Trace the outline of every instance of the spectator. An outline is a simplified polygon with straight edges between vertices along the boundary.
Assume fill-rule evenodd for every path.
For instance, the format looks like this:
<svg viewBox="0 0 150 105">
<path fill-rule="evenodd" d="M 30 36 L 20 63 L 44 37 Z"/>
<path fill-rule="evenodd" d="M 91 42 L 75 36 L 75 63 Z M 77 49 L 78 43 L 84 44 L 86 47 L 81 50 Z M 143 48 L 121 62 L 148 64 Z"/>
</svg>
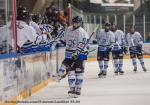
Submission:
<svg viewBox="0 0 150 105">
<path fill-rule="evenodd" d="M 32 26 L 35 30 L 38 35 L 41 35 L 42 34 L 42 30 L 41 32 L 40 28 L 38 24 L 40 17 L 40 15 L 33 15 L 32 17 L 32 21 L 30 21 L 30 26 Z"/>
<path fill-rule="evenodd" d="M 64 11 L 63 10 L 59 10 L 58 17 L 58 21 L 64 26 L 66 26 L 67 20 L 66 16 L 64 15 Z"/>
</svg>

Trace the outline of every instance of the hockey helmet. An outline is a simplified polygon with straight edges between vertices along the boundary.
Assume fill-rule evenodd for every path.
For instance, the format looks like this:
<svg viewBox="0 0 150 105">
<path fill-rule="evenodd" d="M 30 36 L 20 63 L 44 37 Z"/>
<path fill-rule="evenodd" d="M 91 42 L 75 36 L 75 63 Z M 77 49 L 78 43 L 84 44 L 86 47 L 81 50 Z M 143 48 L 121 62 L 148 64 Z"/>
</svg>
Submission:
<svg viewBox="0 0 150 105">
<path fill-rule="evenodd" d="M 23 20 L 24 21 L 26 19 L 30 19 L 30 14 L 26 9 L 25 7 L 20 6 L 19 8 L 18 6 L 17 13 L 17 20 Z"/>
<path fill-rule="evenodd" d="M 106 26 L 110 27 L 112 25 L 108 22 L 105 23 L 105 28 Z"/>
<path fill-rule="evenodd" d="M 40 19 L 41 19 L 41 15 L 39 14 L 33 14 L 32 17 L 32 21 L 36 22 L 34 23 L 39 23 Z"/>
<path fill-rule="evenodd" d="M 74 16 L 76 17 L 73 17 L 72 22 L 77 23 L 82 23 L 82 17 L 78 16 Z"/>
</svg>

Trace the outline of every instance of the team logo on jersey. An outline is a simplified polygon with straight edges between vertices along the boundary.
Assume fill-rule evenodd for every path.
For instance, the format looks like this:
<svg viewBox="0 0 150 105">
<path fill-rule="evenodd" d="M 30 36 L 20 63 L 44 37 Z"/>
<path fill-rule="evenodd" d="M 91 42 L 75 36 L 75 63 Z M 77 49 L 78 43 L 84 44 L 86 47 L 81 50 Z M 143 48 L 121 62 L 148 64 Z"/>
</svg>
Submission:
<svg viewBox="0 0 150 105">
<path fill-rule="evenodd" d="M 82 48 L 83 48 L 85 44 L 83 43 L 79 43 L 79 47 Z"/>
</svg>

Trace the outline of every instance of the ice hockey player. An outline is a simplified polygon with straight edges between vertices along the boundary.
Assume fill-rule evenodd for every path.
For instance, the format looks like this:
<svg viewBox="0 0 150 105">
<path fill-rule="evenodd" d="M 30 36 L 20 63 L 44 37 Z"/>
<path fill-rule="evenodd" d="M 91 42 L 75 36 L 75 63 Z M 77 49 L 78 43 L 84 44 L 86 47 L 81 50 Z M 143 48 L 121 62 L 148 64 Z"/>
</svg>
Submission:
<svg viewBox="0 0 150 105">
<path fill-rule="evenodd" d="M 111 31 L 114 33 L 115 37 L 115 43 L 112 49 L 112 53 L 114 68 L 115 69 L 114 73 L 116 74 L 120 73 L 118 74 L 123 74 L 124 72 L 122 68 L 123 66 L 123 55 L 127 53 L 127 49 L 125 36 L 123 32 L 124 31 L 122 31 L 118 29 L 117 28 L 116 24 L 114 23 L 112 23 L 111 27 Z"/>
<path fill-rule="evenodd" d="M 110 30 L 111 24 L 109 23 L 105 23 L 105 29 L 103 29 L 97 33 L 96 37 L 98 45 L 97 59 L 99 64 L 100 72 L 98 75 L 100 77 L 105 77 L 107 75 L 107 71 L 109 60 L 109 56 L 114 43 L 115 43 L 114 33 L 111 31 Z"/>
<path fill-rule="evenodd" d="M 36 39 L 37 35 L 35 31 L 33 31 L 33 29 L 29 26 L 30 20 L 30 14 L 26 9 L 25 7 L 20 6 L 17 10 L 17 28 L 18 42 L 17 40 L 18 44 L 17 42 L 19 48 L 21 48 L 25 43 L 31 41 L 29 42 L 34 42 Z"/>
<path fill-rule="evenodd" d="M 59 75 L 62 76 L 63 76 L 67 66 L 68 74 L 68 81 L 70 89 L 68 92 L 69 96 L 76 98 L 77 97 L 81 94 L 81 90 L 83 82 L 84 64 L 84 62 L 87 58 L 87 47 L 88 45 L 86 44 L 89 38 L 89 37 L 86 31 L 81 27 L 82 19 L 80 16 L 75 16 L 72 20 L 72 26 L 68 27 L 68 28 L 65 35 L 66 47 L 65 55 L 65 59 L 62 64 L 61 68 L 59 70 Z"/>
<path fill-rule="evenodd" d="M 143 71 L 147 71 L 144 64 L 143 56 L 142 51 L 143 39 L 140 33 L 135 30 L 136 29 L 135 26 L 131 25 L 129 27 L 129 33 L 127 35 L 127 43 L 129 46 L 130 57 L 131 57 L 134 68 L 133 71 L 136 72 L 137 70 L 137 63 L 136 58 L 138 58 L 143 69 Z"/>
</svg>

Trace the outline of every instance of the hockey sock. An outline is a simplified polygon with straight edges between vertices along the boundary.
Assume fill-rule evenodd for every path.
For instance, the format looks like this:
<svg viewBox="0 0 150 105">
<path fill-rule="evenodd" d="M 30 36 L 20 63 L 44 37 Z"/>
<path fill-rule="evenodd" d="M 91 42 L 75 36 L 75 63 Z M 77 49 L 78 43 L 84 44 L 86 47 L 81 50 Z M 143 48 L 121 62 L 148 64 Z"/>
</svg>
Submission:
<svg viewBox="0 0 150 105">
<path fill-rule="evenodd" d="M 104 71 L 107 71 L 109 61 L 104 61 Z"/>
<path fill-rule="evenodd" d="M 119 63 L 118 59 L 114 59 L 114 64 L 116 71 L 118 68 Z"/>
<path fill-rule="evenodd" d="M 58 73 L 59 73 L 60 76 L 63 76 L 66 69 L 66 67 L 63 63 L 60 68 Z"/>
<path fill-rule="evenodd" d="M 123 59 L 119 59 L 119 70 L 122 70 L 123 64 Z"/>
<path fill-rule="evenodd" d="M 105 62 L 101 61 L 98 61 L 99 65 L 100 71 L 103 71 L 103 63 Z"/>
<path fill-rule="evenodd" d="M 76 84 L 75 82 L 76 88 L 76 92 L 79 92 L 80 94 L 83 82 L 83 73 L 76 73 Z"/>
<path fill-rule="evenodd" d="M 146 67 L 144 65 L 144 60 L 143 59 L 139 59 L 140 63 L 142 67 Z"/>
<path fill-rule="evenodd" d="M 75 71 L 68 71 L 68 81 L 70 89 L 70 91 L 74 91 L 73 90 L 75 87 L 76 80 Z"/>
<path fill-rule="evenodd" d="M 136 58 L 132 58 L 132 63 L 134 67 L 138 67 L 137 66 Z"/>
</svg>

